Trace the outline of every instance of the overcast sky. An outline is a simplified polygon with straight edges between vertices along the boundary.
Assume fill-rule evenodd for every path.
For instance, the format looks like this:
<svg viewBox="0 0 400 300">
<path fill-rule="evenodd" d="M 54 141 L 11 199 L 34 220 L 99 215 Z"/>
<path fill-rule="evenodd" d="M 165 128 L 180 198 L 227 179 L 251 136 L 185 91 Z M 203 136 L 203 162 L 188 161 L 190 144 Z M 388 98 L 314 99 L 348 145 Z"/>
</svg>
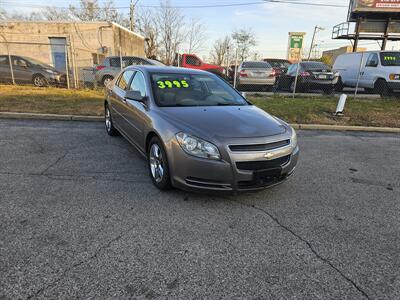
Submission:
<svg viewBox="0 0 400 300">
<path fill-rule="evenodd" d="M 332 26 L 346 21 L 348 0 L 304 0 L 307 2 L 341 5 L 345 7 L 323 7 L 276 3 L 269 3 L 254 5 L 249 3 L 259 2 L 260 0 L 184 0 L 170 0 L 171 5 L 176 6 L 205 5 L 244 3 L 248 4 L 243 6 L 214 8 L 181 8 L 182 15 L 200 19 L 206 26 L 207 37 L 200 55 L 204 56 L 208 55 L 212 43 L 218 38 L 230 33 L 236 28 L 248 28 L 254 31 L 258 43 L 255 50 L 265 57 L 285 57 L 288 38 L 288 32 L 293 31 L 307 32 L 306 41 L 306 47 L 309 47 L 315 24 L 326 29 L 317 34 L 316 42 L 319 46 L 320 51 L 351 44 L 347 41 L 331 40 Z M 39 5 L 50 5 L 63 7 L 72 4 L 77 4 L 79 0 L 0 0 L 0 6 L 10 11 L 14 10 L 30 12 L 37 9 L 32 6 Z M 137 7 L 151 5 L 159 5 L 159 0 L 139 0 Z M 116 7 L 126 7 L 130 5 L 130 0 L 114 0 Z M 371 49 L 377 48 L 377 42 L 366 41 L 359 43 Z M 399 44 L 390 43 L 389 47 L 399 48 Z M 129 9 L 120 9 L 127 14 Z"/>
</svg>

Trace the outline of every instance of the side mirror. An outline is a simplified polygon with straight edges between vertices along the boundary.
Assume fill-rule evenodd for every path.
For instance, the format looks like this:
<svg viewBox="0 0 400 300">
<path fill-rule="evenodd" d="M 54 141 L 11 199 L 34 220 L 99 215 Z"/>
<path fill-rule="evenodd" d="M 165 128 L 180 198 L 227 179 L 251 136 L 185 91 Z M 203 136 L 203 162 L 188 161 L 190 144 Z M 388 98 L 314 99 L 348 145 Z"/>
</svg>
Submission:
<svg viewBox="0 0 400 300">
<path fill-rule="evenodd" d="M 143 97 L 139 91 L 133 90 L 128 90 L 130 91 L 126 91 L 125 98 L 128 99 L 144 103 L 146 99 L 146 97 Z"/>
</svg>

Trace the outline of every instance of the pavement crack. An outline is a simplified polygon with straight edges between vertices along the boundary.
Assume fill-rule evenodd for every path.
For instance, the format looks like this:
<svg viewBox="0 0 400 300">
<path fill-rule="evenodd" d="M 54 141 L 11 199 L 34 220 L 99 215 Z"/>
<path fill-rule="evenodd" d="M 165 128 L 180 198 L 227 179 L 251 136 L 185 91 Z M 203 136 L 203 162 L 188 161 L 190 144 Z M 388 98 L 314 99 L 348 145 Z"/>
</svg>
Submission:
<svg viewBox="0 0 400 300">
<path fill-rule="evenodd" d="M 41 172 L 40 175 L 43 175 L 50 169 L 60 162 L 60 161 L 66 157 L 69 152 L 70 151 L 66 151 L 65 153 L 60 156 L 52 163 Z"/>
<path fill-rule="evenodd" d="M 331 262 L 320 254 L 317 251 L 310 242 L 298 234 L 290 228 L 284 224 L 276 217 L 268 211 L 262 208 L 252 205 L 247 204 L 240 201 L 234 201 L 239 203 L 244 206 L 255 209 L 265 214 L 275 222 L 279 226 L 302 242 L 307 245 L 310 250 L 319 260 L 328 265 L 333 269 L 343 278 L 349 283 L 357 290 L 367 299 L 372 299 L 361 287 L 357 285 L 357 283 L 345 274 Z"/>
<path fill-rule="evenodd" d="M 104 250 L 108 248 L 115 242 L 121 239 L 123 235 L 124 234 L 120 234 L 107 242 L 107 243 L 101 246 L 93 252 L 93 254 L 86 258 L 73 264 L 64 270 L 60 276 L 51 282 L 44 286 L 39 289 L 27 297 L 27 299 L 34 299 L 47 290 L 55 286 L 71 271 L 76 268 L 89 262 L 94 259 Z M 127 231 L 125 232 L 131 231 L 129 230 L 134 228 L 132 227 Z"/>
</svg>

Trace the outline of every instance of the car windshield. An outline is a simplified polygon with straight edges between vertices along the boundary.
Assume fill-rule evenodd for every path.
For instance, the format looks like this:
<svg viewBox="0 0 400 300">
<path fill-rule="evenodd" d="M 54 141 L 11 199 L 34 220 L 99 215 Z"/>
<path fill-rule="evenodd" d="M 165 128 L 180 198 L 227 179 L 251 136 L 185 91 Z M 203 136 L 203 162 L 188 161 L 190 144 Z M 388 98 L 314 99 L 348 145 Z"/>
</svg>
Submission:
<svg viewBox="0 0 400 300">
<path fill-rule="evenodd" d="M 275 68 L 286 69 L 290 66 L 290 62 L 286 61 L 274 60 L 268 60 L 268 62 L 271 66 Z"/>
<path fill-rule="evenodd" d="M 42 67 L 45 68 L 52 68 L 51 66 L 37 60 L 30 58 L 23 57 L 24 59 L 33 65 L 37 65 Z"/>
<path fill-rule="evenodd" d="M 271 68 L 271 65 L 269 63 L 265 62 L 243 62 L 242 64 L 242 68 L 244 69 L 248 68 L 249 69 L 262 69 Z"/>
<path fill-rule="evenodd" d="M 247 101 L 236 91 L 229 85 L 222 80 L 208 75 L 191 74 L 153 73 L 151 76 L 152 85 L 156 102 L 158 106 L 165 107 L 188 106 L 239 106 L 248 105 Z"/>
<path fill-rule="evenodd" d="M 400 66 L 400 52 L 382 52 L 381 54 L 380 52 L 381 62 L 382 66 Z"/>
</svg>

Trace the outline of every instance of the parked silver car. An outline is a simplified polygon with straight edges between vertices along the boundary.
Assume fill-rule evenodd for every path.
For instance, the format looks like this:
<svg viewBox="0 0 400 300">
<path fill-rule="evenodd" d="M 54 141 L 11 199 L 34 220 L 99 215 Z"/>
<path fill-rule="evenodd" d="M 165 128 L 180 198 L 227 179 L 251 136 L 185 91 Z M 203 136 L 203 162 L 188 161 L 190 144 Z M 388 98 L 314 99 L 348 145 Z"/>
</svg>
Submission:
<svg viewBox="0 0 400 300">
<path fill-rule="evenodd" d="M 0 55 L 0 81 L 5 82 L 11 82 L 13 77 L 17 83 L 31 83 L 37 87 L 41 87 L 51 85 L 66 85 L 66 74 L 57 70 L 52 66 L 31 58 L 20 56 L 11 55 L 10 57 L 7 55 Z M 11 60 L 11 67 L 10 64 L 10 58 Z"/>
<path fill-rule="evenodd" d="M 167 189 L 172 186 L 187 190 L 207 191 L 244 191 L 261 189 L 281 183 L 293 173 L 299 156 L 296 133 L 288 124 L 252 105 L 227 83 L 214 74 L 198 70 L 168 67 L 137 66 L 125 68 L 107 87 L 105 103 L 105 124 L 108 135 L 116 135 L 120 133 L 140 151 L 147 159 L 150 176 L 155 186 L 161 189 Z"/>
<path fill-rule="evenodd" d="M 247 87 L 260 87 L 264 89 L 272 89 L 275 83 L 277 72 L 269 63 L 261 61 L 245 61 L 240 64 L 238 69 L 237 76 L 237 87 L 241 90 Z"/>
<path fill-rule="evenodd" d="M 95 79 L 99 85 L 107 86 L 123 68 L 133 65 L 151 65 L 164 66 L 164 64 L 158 61 L 146 58 L 131 56 L 111 56 L 106 58 L 100 65 L 96 66 L 95 75 Z M 122 61 L 122 67 L 120 66 Z"/>
</svg>

